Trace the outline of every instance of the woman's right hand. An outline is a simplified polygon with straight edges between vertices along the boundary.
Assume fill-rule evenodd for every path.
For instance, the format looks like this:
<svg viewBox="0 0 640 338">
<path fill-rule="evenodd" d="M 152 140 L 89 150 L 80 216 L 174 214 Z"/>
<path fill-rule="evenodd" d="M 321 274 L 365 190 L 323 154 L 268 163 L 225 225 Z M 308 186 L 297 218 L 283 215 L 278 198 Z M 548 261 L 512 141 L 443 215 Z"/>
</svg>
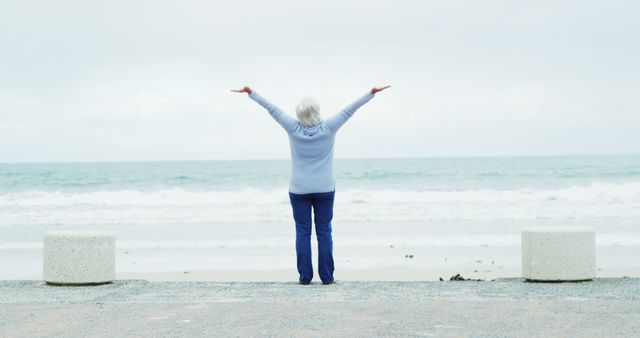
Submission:
<svg viewBox="0 0 640 338">
<path fill-rule="evenodd" d="M 243 88 L 235 90 L 231 90 L 232 92 L 243 93 L 251 94 L 252 93 L 252 89 L 250 87 L 246 86 L 243 87 Z"/>
<path fill-rule="evenodd" d="M 386 85 L 388 86 L 380 87 L 374 87 L 371 89 L 371 93 L 375 95 L 376 93 L 386 89 L 390 87 L 390 85 Z"/>
</svg>

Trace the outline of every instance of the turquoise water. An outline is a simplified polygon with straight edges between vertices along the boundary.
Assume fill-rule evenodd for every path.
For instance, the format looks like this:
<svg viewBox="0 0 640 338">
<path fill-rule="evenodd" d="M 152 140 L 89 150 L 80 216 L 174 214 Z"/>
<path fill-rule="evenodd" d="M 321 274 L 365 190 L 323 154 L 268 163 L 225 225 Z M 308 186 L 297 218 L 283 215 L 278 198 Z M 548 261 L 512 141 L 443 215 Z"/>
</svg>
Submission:
<svg viewBox="0 0 640 338">
<path fill-rule="evenodd" d="M 538 157 L 382 159 L 335 160 L 337 186 L 334 229 L 340 235 L 336 243 L 349 246 L 387 246 L 390 241 L 405 246 L 436 246 L 518 245 L 520 228 L 532 225 L 589 225 L 599 230 L 599 245 L 640 245 L 640 156 L 593 156 L 589 157 Z M 62 229 L 98 229 L 115 231 L 124 247 L 291 247 L 292 222 L 287 190 L 289 162 L 285 160 L 268 161 L 123 162 L 27 164 L 0 164 L 0 249 L 40 248 L 43 231 Z"/>
<path fill-rule="evenodd" d="M 620 183 L 640 181 L 640 156 L 586 157 L 440 158 L 408 159 L 337 159 L 335 165 L 336 177 L 339 188 L 376 188 L 411 190 L 451 190 L 528 188 L 537 189 L 586 185 L 593 183 Z M 264 189 L 280 188 L 287 185 L 289 170 L 289 160 L 274 160 L 270 161 L 195 161 L 173 162 L 117 162 L 26 164 L 0 164 L 0 193 L 39 191 L 83 192 L 109 190 L 135 190 L 148 192 L 165 189 L 180 188 L 191 191 L 236 190 L 249 188 Z"/>
</svg>

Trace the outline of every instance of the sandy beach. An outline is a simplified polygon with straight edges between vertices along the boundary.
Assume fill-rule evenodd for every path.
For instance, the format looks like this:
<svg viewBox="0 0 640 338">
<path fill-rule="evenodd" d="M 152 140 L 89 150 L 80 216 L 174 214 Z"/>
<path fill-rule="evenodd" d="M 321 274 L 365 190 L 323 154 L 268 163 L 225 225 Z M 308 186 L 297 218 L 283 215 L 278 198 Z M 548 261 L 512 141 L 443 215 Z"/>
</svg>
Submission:
<svg viewBox="0 0 640 338">
<path fill-rule="evenodd" d="M 456 267 L 425 269 L 395 266 L 388 266 L 379 268 L 341 270 L 337 275 L 339 281 L 402 281 L 406 282 L 417 281 L 437 281 L 441 278 L 448 280 L 457 274 L 470 279 L 494 280 L 498 278 L 516 278 L 521 275 L 520 267 L 510 267 L 494 272 L 486 272 L 468 269 L 468 267 Z M 150 272 L 124 272 L 116 274 L 117 279 L 142 279 L 155 282 L 164 281 L 174 282 L 183 281 L 237 282 L 288 282 L 297 280 L 297 272 L 293 269 L 246 271 L 238 270 L 206 270 L 184 271 Z M 598 271 L 598 276 L 604 278 L 631 277 L 640 277 L 640 268 L 619 268 L 615 269 L 602 269 Z"/>
<path fill-rule="evenodd" d="M 512 267 L 495 272 L 474 271 L 464 267 L 455 267 L 426 269 L 400 266 L 388 266 L 377 268 L 340 270 L 336 275 L 338 280 L 343 281 L 438 281 L 440 277 L 447 280 L 458 273 L 466 278 L 491 280 L 503 276 L 516 276 L 520 275 L 520 269 Z M 202 281 L 225 282 L 285 282 L 296 281 L 298 277 L 295 268 L 290 269 L 264 270 L 206 270 L 184 271 L 150 272 L 127 272 L 117 273 L 117 279 L 143 279 L 151 281 Z M 315 281 L 319 283 L 317 276 Z"/>
<path fill-rule="evenodd" d="M 514 247 L 393 248 L 336 248 L 336 279 L 343 281 L 438 281 L 440 277 L 446 280 L 457 273 L 466 278 L 490 280 L 498 278 L 517 278 L 521 276 L 520 247 Z M 203 281 L 226 282 L 285 282 L 296 281 L 298 277 L 295 268 L 295 254 L 292 249 L 199 249 L 116 249 L 116 279 L 142 279 L 152 281 Z M 607 246 L 597 248 L 597 277 L 640 277 L 640 269 L 637 265 L 636 257 L 640 257 L 640 248 L 633 246 Z M 42 250 L 1 250 L 0 263 L 4 268 L 0 280 L 40 280 L 42 276 Z"/>
<path fill-rule="evenodd" d="M 483 247 L 432 248 L 337 248 L 336 253 L 336 279 L 344 281 L 432 281 L 447 280 L 452 276 L 459 274 L 466 278 L 488 280 L 500 278 L 518 278 L 522 276 L 520 247 Z M 119 257 L 122 268 L 117 272 L 117 279 L 145 279 L 151 281 L 203 281 L 226 282 L 281 282 L 296 281 L 298 277 L 295 267 L 295 257 L 291 250 L 259 250 L 251 254 L 243 253 L 239 250 L 184 250 L 160 253 L 156 250 L 133 250 Z M 597 247 L 597 276 L 609 278 L 624 277 L 640 277 L 640 269 L 635 258 L 640 256 L 640 248 L 635 246 L 618 246 L 616 247 Z M 234 259 L 237 264 L 230 268 L 228 264 L 219 263 L 218 268 L 214 268 L 219 259 Z M 165 266 L 153 265 L 159 257 L 165 258 Z M 181 263 L 188 268 L 182 269 L 161 269 L 165 267 L 174 267 Z M 265 264 L 258 266 L 248 260 L 252 259 Z M 242 269 L 249 265 L 252 269 Z M 314 278 L 318 281 L 317 273 Z"/>
</svg>

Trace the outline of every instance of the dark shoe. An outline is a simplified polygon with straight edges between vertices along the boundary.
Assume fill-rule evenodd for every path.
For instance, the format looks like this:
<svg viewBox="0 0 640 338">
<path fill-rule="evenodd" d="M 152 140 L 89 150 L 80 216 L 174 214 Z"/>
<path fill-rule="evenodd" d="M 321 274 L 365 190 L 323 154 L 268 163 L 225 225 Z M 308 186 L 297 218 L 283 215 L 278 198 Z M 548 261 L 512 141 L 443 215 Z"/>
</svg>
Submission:
<svg viewBox="0 0 640 338">
<path fill-rule="evenodd" d="M 323 286 L 324 285 L 328 285 L 336 283 L 336 281 L 334 280 L 330 280 L 332 281 L 322 281 Z"/>
<path fill-rule="evenodd" d="M 308 285 L 312 282 L 308 281 L 299 281 L 299 284 L 304 285 Z"/>
</svg>

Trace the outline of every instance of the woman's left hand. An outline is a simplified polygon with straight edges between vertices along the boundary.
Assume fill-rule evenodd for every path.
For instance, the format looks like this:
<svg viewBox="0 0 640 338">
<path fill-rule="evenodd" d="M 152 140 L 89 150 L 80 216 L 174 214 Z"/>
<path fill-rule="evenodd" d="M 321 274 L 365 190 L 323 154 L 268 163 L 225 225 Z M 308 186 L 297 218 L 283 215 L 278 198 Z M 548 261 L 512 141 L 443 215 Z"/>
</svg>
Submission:
<svg viewBox="0 0 640 338">
<path fill-rule="evenodd" d="M 235 90 L 231 90 L 232 92 L 243 93 L 251 94 L 252 92 L 251 88 L 247 86 L 244 86 L 243 88 Z"/>
</svg>

